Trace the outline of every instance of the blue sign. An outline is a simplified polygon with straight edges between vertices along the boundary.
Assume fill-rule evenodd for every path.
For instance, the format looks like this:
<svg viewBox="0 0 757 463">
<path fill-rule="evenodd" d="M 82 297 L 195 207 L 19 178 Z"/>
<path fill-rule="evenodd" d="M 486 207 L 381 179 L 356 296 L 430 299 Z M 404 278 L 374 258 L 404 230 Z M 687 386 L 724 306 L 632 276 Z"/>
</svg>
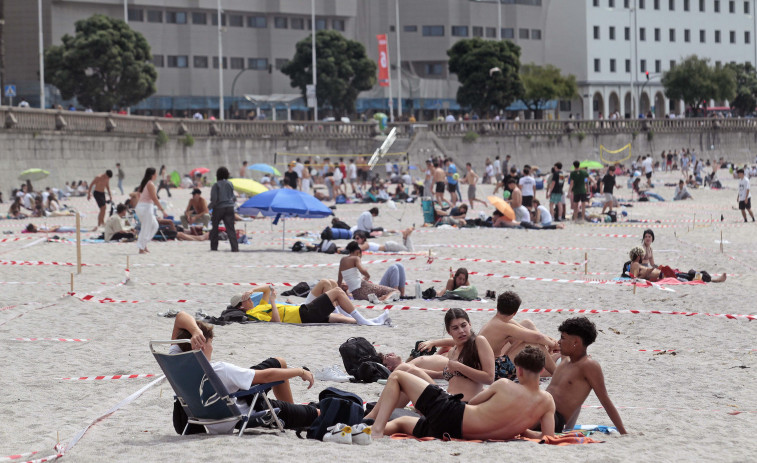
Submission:
<svg viewBox="0 0 757 463">
<path fill-rule="evenodd" d="M 15 97 L 16 95 L 16 86 L 14 85 L 6 85 L 4 88 L 4 92 L 7 98 L 8 97 Z"/>
</svg>

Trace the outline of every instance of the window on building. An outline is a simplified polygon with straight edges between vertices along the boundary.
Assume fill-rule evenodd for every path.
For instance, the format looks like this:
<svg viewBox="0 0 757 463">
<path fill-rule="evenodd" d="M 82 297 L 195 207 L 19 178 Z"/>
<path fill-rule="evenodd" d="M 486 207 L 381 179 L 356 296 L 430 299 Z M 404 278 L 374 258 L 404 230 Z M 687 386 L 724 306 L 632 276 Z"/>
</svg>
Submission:
<svg viewBox="0 0 757 463">
<path fill-rule="evenodd" d="M 600 59 L 594 59 L 594 72 L 601 72 L 601 66 Z"/>
<path fill-rule="evenodd" d="M 744 34 L 744 40 L 745 44 L 749 44 L 751 41 L 750 31 L 745 31 Z"/>
<path fill-rule="evenodd" d="M 268 58 L 248 58 L 248 68 L 254 70 L 268 70 Z"/>
<path fill-rule="evenodd" d="M 405 25 L 407 26 L 403 26 L 404 33 L 405 32 L 417 32 L 418 28 L 417 25 Z"/>
<path fill-rule="evenodd" d="M 611 40 L 615 40 L 615 28 L 614 26 L 610 26 L 609 29 L 609 39 Z"/>
<path fill-rule="evenodd" d="M 560 100 L 559 103 L 559 110 L 562 112 L 569 112 L 572 110 L 571 107 L 571 101 L 569 100 Z"/>
<path fill-rule="evenodd" d="M 749 14 L 750 12 L 750 5 L 749 7 L 750 2 L 747 0 L 748 1 L 744 1 L 744 14 Z"/>
<path fill-rule="evenodd" d="M 213 67 L 214 69 L 218 69 L 219 65 L 219 60 L 217 56 L 215 57 L 213 57 Z M 224 70 L 225 69 L 227 69 L 227 58 L 225 57 L 224 56 L 222 62 Z"/>
<path fill-rule="evenodd" d="M 332 22 L 332 29 L 338 31 L 342 32 L 345 31 L 345 20 L 343 19 L 333 19 Z"/>
<path fill-rule="evenodd" d="M 274 27 L 278 29 L 287 29 L 288 27 L 288 18 L 286 17 L 275 17 L 274 20 Z"/>
<path fill-rule="evenodd" d="M 654 38 L 655 42 L 659 42 L 661 39 L 661 33 L 660 28 L 655 28 L 654 31 Z"/>
<path fill-rule="evenodd" d="M 218 25 L 218 17 L 217 13 L 213 13 L 211 14 L 210 15 L 211 19 L 211 23 L 214 27 Z M 226 26 L 227 22 L 226 14 L 221 13 L 221 24 L 222 26 Z"/>
<path fill-rule="evenodd" d="M 715 43 L 720 43 L 721 41 L 721 32 L 718 30 L 716 30 L 715 33 Z"/>
<path fill-rule="evenodd" d="M 630 73 L 631 71 L 631 61 L 630 59 L 626 59 L 625 62 L 625 71 L 626 73 Z"/>
<path fill-rule="evenodd" d="M 614 59 L 610 59 L 610 71 L 611 73 L 615 73 L 616 71 L 616 60 Z"/>
<path fill-rule="evenodd" d="M 661 73 L 662 68 L 661 61 L 662 60 L 655 60 L 655 73 Z"/>
<path fill-rule="evenodd" d="M 277 70 L 281 70 L 289 61 L 288 59 L 281 58 L 277 58 L 275 61 L 275 67 Z"/>
<path fill-rule="evenodd" d="M 675 0 L 669 0 L 669 11 L 674 11 L 675 9 Z"/>
<path fill-rule="evenodd" d="M 630 6 L 630 0 L 624 0 L 624 8 L 628 9 Z"/>
<path fill-rule="evenodd" d="M 207 14 L 203 12 L 193 12 L 192 15 L 192 23 L 198 25 L 206 25 L 207 23 Z"/>
<path fill-rule="evenodd" d="M 497 36 L 496 32 L 496 28 L 491 27 L 487 27 L 485 30 L 486 37 L 489 38 L 496 38 Z"/>
<path fill-rule="evenodd" d="M 646 39 L 646 32 L 645 28 L 641 27 L 643 28 L 639 28 L 639 40 L 641 41 L 645 41 Z"/>
<path fill-rule="evenodd" d="M 514 28 L 503 28 L 501 31 L 501 37 L 504 39 L 514 39 L 515 37 L 515 32 Z"/>
<path fill-rule="evenodd" d="M 428 63 L 424 65 L 425 75 L 429 76 L 433 76 L 435 75 L 439 76 L 443 74 L 444 66 L 442 63 Z"/>
<path fill-rule="evenodd" d="M 593 6 L 595 7 L 599 7 L 599 0 L 593 0 Z"/>
<path fill-rule="evenodd" d="M 624 32 L 624 38 L 626 41 L 630 41 L 630 27 L 625 27 Z"/>
<path fill-rule="evenodd" d="M 244 27 L 244 16 L 242 15 L 232 14 L 228 16 L 229 25 L 232 27 Z"/>
<path fill-rule="evenodd" d="M 684 32 L 684 41 L 687 43 L 691 42 L 690 41 L 690 31 L 689 29 L 685 29 Z"/>
<path fill-rule="evenodd" d="M 615 4 L 615 1 L 613 0 L 608 0 L 608 5 L 610 8 L 614 8 Z"/>
<path fill-rule="evenodd" d="M 395 32 L 396 28 L 395 29 L 395 25 L 390 25 L 389 28 L 390 32 Z"/>
<path fill-rule="evenodd" d="M 194 56 L 193 59 L 193 67 L 196 68 L 208 68 L 208 57 L 206 56 Z"/>
<path fill-rule="evenodd" d="M 451 26 L 451 35 L 457 37 L 468 37 L 468 26 Z"/>
<path fill-rule="evenodd" d="M 645 9 L 645 0 L 636 0 L 638 1 L 638 5 L 639 9 Z"/>
<path fill-rule="evenodd" d="M 593 29 L 593 38 L 596 40 L 600 39 L 600 27 L 598 26 L 594 26 Z"/>
<path fill-rule="evenodd" d="M 647 70 L 646 65 L 646 61 L 647 60 L 644 59 L 640 60 L 640 72 L 645 73 Z"/>
<path fill-rule="evenodd" d="M 474 37 L 478 37 L 480 38 L 484 36 L 484 31 L 483 27 L 479 26 L 473 26 L 472 31 L 472 36 Z"/>
<path fill-rule="evenodd" d="M 230 68 L 234 70 L 239 70 L 244 69 L 244 58 L 238 57 L 231 57 L 230 60 Z"/>
<path fill-rule="evenodd" d="M 316 18 L 316 31 L 322 30 L 326 30 L 327 28 L 327 20 L 323 18 Z"/>
<path fill-rule="evenodd" d="M 675 29 L 671 29 L 673 28 L 669 29 L 669 41 L 671 42 L 675 42 L 676 40 L 676 33 Z"/>
<path fill-rule="evenodd" d="M 660 8 L 660 0 L 653 0 L 653 6 L 654 10 L 659 10 Z"/>
<path fill-rule="evenodd" d="M 167 67 L 172 68 L 188 68 L 188 56 L 184 55 L 169 55 L 167 58 Z"/>
<path fill-rule="evenodd" d="M 699 11 L 701 12 L 705 12 L 705 0 L 699 0 Z"/>
<path fill-rule="evenodd" d="M 162 23 L 163 21 L 163 11 L 159 10 L 147 10 L 147 21 L 151 23 Z"/>
<path fill-rule="evenodd" d="M 131 22 L 144 22 L 144 10 L 140 9 L 136 9 L 130 8 L 128 10 L 128 20 Z"/>
<path fill-rule="evenodd" d="M 529 37 L 529 30 L 527 29 L 521 28 L 518 33 L 519 35 L 519 39 L 528 39 Z"/>
<path fill-rule="evenodd" d="M 157 55 L 153 54 L 152 57 L 152 62 L 155 67 L 159 67 L 160 68 L 164 67 L 164 56 L 162 55 Z"/>
<path fill-rule="evenodd" d="M 729 34 L 729 41 L 731 44 L 735 44 L 736 42 L 736 32 L 734 31 L 730 31 Z"/>
<path fill-rule="evenodd" d="M 720 11 L 720 1 L 718 0 L 714 0 L 714 12 L 719 13 Z"/>
<path fill-rule="evenodd" d="M 734 0 L 730 0 L 729 3 L 729 13 L 735 13 L 735 2 Z"/>
<path fill-rule="evenodd" d="M 433 26 L 422 26 L 422 36 L 444 36 L 444 25 L 437 25 Z"/>
<path fill-rule="evenodd" d="M 674 60 L 670 60 L 669 65 L 669 69 L 673 69 L 675 67 L 676 63 L 676 61 Z"/>
<path fill-rule="evenodd" d="M 683 0 L 683 8 L 686 12 L 690 11 L 690 0 Z"/>
<path fill-rule="evenodd" d="M 542 30 L 540 29 L 532 29 L 531 32 L 531 39 L 534 40 L 541 40 L 542 38 Z"/>
<path fill-rule="evenodd" d="M 267 17 L 265 16 L 255 15 L 257 16 L 247 16 L 247 27 L 252 28 L 267 28 Z"/>
<path fill-rule="evenodd" d="M 706 41 L 706 31 L 702 29 L 700 29 L 699 34 L 699 39 L 700 43 L 705 43 Z"/>
<path fill-rule="evenodd" d="M 187 12 L 176 12 L 170 11 L 166 13 L 166 22 L 170 24 L 187 24 Z"/>
<path fill-rule="evenodd" d="M 291 18 L 291 28 L 293 29 L 300 30 L 304 29 L 304 19 L 302 18 Z"/>
</svg>

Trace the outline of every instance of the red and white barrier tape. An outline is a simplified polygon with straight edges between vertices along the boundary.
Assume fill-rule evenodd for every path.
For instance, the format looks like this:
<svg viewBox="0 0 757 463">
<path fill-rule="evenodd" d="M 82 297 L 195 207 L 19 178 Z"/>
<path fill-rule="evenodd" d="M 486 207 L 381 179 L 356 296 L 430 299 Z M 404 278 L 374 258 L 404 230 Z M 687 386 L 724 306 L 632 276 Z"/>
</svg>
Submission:
<svg viewBox="0 0 757 463">
<path fill-rule="evenodd" d="M 579 262 L 570 262 L 548 261 L 535 261 L 513 260 L 498 260 L 474 258 L 464 258 L 442 257 L 436 257 L 437 260 L 458 261 L 488 263 L 511 264 L 526 264 L 549 265 L 583 265 L 589 261 Z"/>
<path fill-rule="evenodd" d="M 561 283 L 579 284 L 600 285 L 616 285 L 633 286 L 634 283 L 625 281 L 607 280 L 594 280 L 572 279 L 545 278 L 539 277 L 531 277 L 508 275 L 471 271 L 468 275 L 476 275 L 486 277 L 490 277 L 530 281 L 550 282 Z M 664 291 L 675 292 L 674 290 L 652 282 L 649 282 L 651 286 Z"/>
<path fill-rule="evenodd" d="M 64 338 L 13 338 L 14 341 L 34 342 L 35 341 L 48 341 L 71 342 L 87 342 L 90 340 L 86 339 L 70 338 L 72 339 Z"/>
<path fill-rule="evenodd" d="M 35 266 L 42 265 L 65 266 L 76 266 L 76 263 L 64 262 L 58 262 L 36 261 L 18 261 L 10 260 L 8 261 L 4 260 L 0 260 L 0 265 L 12 265 Z M 88 264 L 82 263 L 82 266 L 107 266 L 107 264 Z"/>
<path fill-rule="evenodd" d="M 26 240 L 37 238 L 36 236 L 24 236 L 26 237 L 22 237 L 6 238 L 0 239 L 0 243 L 13 242 L 17 241 Z"/>
<path fill-rule="evenodd" d="M 757 413 L 757 410 L 749 410 L 745 411 L 737 410 L 709 409 L 698 409 L 674 407 L 666 407 L 662 408 L 658 407 L 649 407 L 627 406 L 616 406 L 615 409 L 632 410 L 641 410 L 664 411 L 697 412 L 718 412 L 727 413 L 731 415 L 736 415 L 744 413 Z M 604 409 L 604 407 L 600 405 L 585 405 L 585 404 L 580 407 L 586 409 Z"/>
<path fill-rule="evenodd" d="M 85 381 L 104 380 L 132 379 L 151 378 L 157 376 L 154 374 L 122 374 L 124 375 L 100 376 L 71 377 L 61 378 L 61 380 L 81 380 Z"/>
<path fill-rule="evenodd" d="M 701 352 L 700 350 L 690 349 L 639 349 L 638 352 L 648 352 L 659 353 L 666 352 L 664 353 L 677 352 Z M 743 349 L 723 349 L 730 352 L 757 352 L 757 349 L 741 348 Z"/>
<path fill-rule="evenodd" d="M 608 234 L 586 233 L 579 233 L 574 236 L 591 237 L 602 237 L 625 238 L 641 238 L 637 235 L 623 234 Z"/>
</svg>

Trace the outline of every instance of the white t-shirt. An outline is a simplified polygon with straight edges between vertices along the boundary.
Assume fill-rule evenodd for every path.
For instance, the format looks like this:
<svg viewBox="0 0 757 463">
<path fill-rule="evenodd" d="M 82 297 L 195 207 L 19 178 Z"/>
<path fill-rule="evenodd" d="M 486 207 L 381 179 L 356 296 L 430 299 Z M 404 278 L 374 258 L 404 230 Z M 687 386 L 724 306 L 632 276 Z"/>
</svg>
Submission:
<svg viewBox="0 0 757 463">
<path fill-rule="evenodd" d="M 23 205 L 28 209 L 32 209 L 35 203 L 35 199 L 32 193 L 26 193 L 23 198 L 22 201 Z"/>
<path fill-rule="evenodd" d="M 552 216 L 548 209 L 544 206 L 540 204 L 537 208 L 540 212 L 540 217 L 541 225 L 546 225 L 550 224 L 553 220 Z"/>
<path fill-rule="evenodd" d="M 298 174 L 298 178 L 302 178 L 302 172 L 304 168 L 304 164 L 301 163 L 297 161 L 293 169 Z"/>
<path fill-rule="evenodd" d="M 488 177 L 492 177 L 495 176 L 495 169 L 492 164 L 490 164 L 485 167 L 485 172 Z"/>
<path fill-rule="evenodd" d="M 501 174 L 501 161 L 497 159 L 494 160 L 493 165 L 495 175 L 497 175 Z"/>
<path fill-rule="evenodd" d="M 351 162 L 348 167 L 348 175 L 350 179 L 356 179 L 357 177 L 357 168 L 355 164 Z"/>
<path fill-rule="evenodd" d="M 357 225 L 357 229 L 366 231 L 366 232 L 370 233 L 373 227 L 372 219 L 373 217 L 370 211 L 365 211 L 358 216 Z"/>
<path fill-rule="evenodd" d="M 646 157 L 642 162 L 642 166 L 646 175 L 646 173 L 651 173 L 653 170 L 652 158 L 650 157 Z"/>
<path fill-rule="evenodd" d="M 531 219 L 530 214 L 527 208 L 526 207 L 521 205 L 514 210 L 516 217 L 516 221 L 521 222 L 531 222 Z"/>
<path fill-rule="evenodd" d="M 519 182 L 519 186 L 522 191 L 522 196 L 534 196 L 534 191 L 536 183 L 534 178 L 529 175 L 520 178 Z"/>
<path fill-rule="evenodd" d="M 748 178 L 744 177 L 744 178 L 740 179 L 738 185 L 738 201 L 745 201 L 751 197 L 750 182 Z M 747 197 L 747 191 L 749 191 L 749 195 Z"/>
<path fill-rule="evenodd" d="M 334 171 L 333 175 L 333 179 L 336 185 L 340 185 L 343 178 L 343 173 L 342 175 L 341 169 L 337 168 Z"/>
</svg>

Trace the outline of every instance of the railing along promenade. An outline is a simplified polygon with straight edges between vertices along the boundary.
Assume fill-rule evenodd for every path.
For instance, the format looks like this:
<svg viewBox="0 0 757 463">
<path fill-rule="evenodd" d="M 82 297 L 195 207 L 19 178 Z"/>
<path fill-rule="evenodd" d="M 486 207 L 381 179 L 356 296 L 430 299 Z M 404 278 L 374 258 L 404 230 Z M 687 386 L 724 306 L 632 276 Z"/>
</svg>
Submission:
<svg viewBox="0 0 757 463">
<path fill-rule="evenodd" d="M 370 138 L 380 134 L 378 125 L 375 121 L 350 123 L 334 122 L 287 121 L 203 120 L 153 117 L 24 108 L 14 108 L 2 106 L 0 110 L 1 132 L 31 132 L 54 131 L 65 133 L 95 135 L 105 133 L 135 136 L 157 135 L 161 131 L 170 136 L 216 137 L 229 138 L 272 138 L 341 139 Z M 678 118 L 673 119 L 567 120 L 503 120 L 499 121 L 487 120 L 448 122 L 425 122 L 388 124 L 397 128 L 398 136 L 408 136 L 416 130 L 428 130 L 440 137 L 463 137 L 469 132 L 494 136 L 553 136 L 577 134 L 596 135 L 655 133 L 686 133 L 711 131 L 738 132 L 757 131 L 757 119 L 745 118 L 716 119 L 712 118 Z"/>
</svg>

